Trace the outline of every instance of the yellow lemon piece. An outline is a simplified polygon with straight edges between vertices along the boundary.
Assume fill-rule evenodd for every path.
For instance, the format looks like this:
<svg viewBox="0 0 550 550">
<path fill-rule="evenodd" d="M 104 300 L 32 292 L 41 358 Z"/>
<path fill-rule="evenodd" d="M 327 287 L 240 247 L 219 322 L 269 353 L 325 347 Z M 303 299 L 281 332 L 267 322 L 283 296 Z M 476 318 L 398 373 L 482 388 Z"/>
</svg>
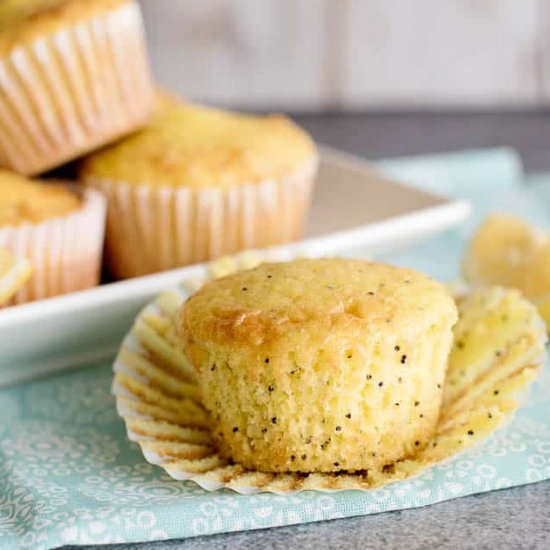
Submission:
<svg viewBox="0 0 550 550">
<path fill-rule="evenodd" d="M 22 258 L 17 258 L 10 252 L 4 249 L 0 248 L 0 306 L 5 305 L 8 301 L 29 279 L 33 271 L 31 263 L 27 260 Z"/>
<path fill-rule="evenodd" d="M 463 265 L 463 272 L 466 279 L 470 283 L 487 285 L 496 284 L 522 289 L 524 285 L 525 270 L 539 244 L 544 238 L 536 230 L 519 218 L 512 216 L 499 214 L 488 217 L 481 225 L 474 236 L 466 253 Z"/>
<path fill-rule="evenodd" d="M 525 272 L 522 290 L 527 297 L 532 299 L 537 302 L 544 299 L 550 298 L 550 236 L 547 236 L 541 244 L 537 246 L 533 253 L 528 260 L 525 266 Z"/>
<path fill-rule="evenodd" d="M 467 282 L 476 285 L 500 285 L 518 289 L 529 299 L 538 306 L 541 315 L 550 327 L 550 233 L 532 225 L 514 216 L 498 214 L 488 217 L 479 228 L 473 238 L 465 255 L 463 266 L 463 273 Z"/>
</svg>

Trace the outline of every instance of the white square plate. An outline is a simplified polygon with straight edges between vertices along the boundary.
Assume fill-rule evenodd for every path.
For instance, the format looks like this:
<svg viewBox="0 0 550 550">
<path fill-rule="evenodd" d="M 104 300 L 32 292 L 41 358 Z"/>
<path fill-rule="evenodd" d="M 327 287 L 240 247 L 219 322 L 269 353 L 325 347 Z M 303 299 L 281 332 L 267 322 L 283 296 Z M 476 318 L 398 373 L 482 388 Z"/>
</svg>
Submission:
<svg viewBox="0 0 550 550">
<path fill-rule="evenodd" d="M 298 253 L 310 256 L 332 255 L 358 248 L 373 254 L 395 250 L 459 223 L 467 217 L 470 209 L 468 203 L 427 192 L 390 180 L 376 172 L 364 160 L 322 147 L 321 165 L 305 237 L 302 241 L 270 249 L 269 253 L 282 258 Z M 158 274 L 105 285 L 85 291 L 0 310 L 0 387 L 55 371 L 112 358 L 138 311 L 158 293 L 182 280 L 200 275 L 205 269 L 204 263 Z"/>
</svg>

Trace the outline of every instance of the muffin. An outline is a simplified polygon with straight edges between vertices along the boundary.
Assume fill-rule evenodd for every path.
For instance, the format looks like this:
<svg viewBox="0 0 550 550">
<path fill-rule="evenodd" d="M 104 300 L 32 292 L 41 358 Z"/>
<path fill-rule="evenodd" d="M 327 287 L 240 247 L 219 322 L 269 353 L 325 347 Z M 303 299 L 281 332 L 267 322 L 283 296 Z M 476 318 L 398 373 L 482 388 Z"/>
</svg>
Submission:
<svg viewBox="0 0 550 550">
<path fill-rule="evenodd" d="M 83 161 L 80 174 L 85 185 L 101 190 L 108 198 L 107 249 L 108 265 L 117 278 L 127 278 L 207 260 L 244 249 L 269 246 L 297 239 L 302 233 L 317 165 L 316 149 L 310 137 L 284 116 L 252 116 L 188 104 L 163 96 L 159 101 L 153 121 L 145 130 L 107 149 L 92 155 Z M 136 242 L 141 250 L 136 255 Z"/>
<path fill-rule="evenodd" d="M 132 0 L 1 0 L 0 5 L 0 166 L 28 175 L 40 173 L 79 156 L 83 153 L 116 139 L 144 125 L 150 116 L 153 106 L 152 86 L 143 41 L 142 21 L 138 4 Z"/>
<path fill-rule="evenodd" d="M 184 350 L 197 370 L 204 405 L 212 415 L 213 429 L 221 455 L 248 468 L 270 472 L 327 472 L 378 469 L 413 454 L 424 446 L 433 435 L 440 410 L 447 360 L 452 342 L 452 328 L 458 318 L 455 304 L 442 285 L 416 272 L 387 265 L 348 259 L 319 259 L 264 265 L 210 282 L 184 303 L 177 323 Z"/>
<path fill-rule="evenodd" d="M 495 214 L 486 219 L 480 226 L 473 237 L 466 251 L 463 262 L 463 272 L 466 282 L 475 285 L 499 285 L 518 289 L 530 300 L 537 305 L 540 313 L 550 327 L 550 233 L 531 225 L 520 218 L 511 215 Z"/>
<path fill-rule="evenodd" d="M 105 199 L 95 190 L 79 191 L 58 183 L 48 183 L 28 179 L 10 172 L 0 170 L 0 247 L 9 250 L 18 258 L 27 258 L 35 269 L 30 279 L 15 295 L 9 303 L 16 304 L 92 287 L 98 283 L 100 270 L 105 220 Z"/>
</svg>

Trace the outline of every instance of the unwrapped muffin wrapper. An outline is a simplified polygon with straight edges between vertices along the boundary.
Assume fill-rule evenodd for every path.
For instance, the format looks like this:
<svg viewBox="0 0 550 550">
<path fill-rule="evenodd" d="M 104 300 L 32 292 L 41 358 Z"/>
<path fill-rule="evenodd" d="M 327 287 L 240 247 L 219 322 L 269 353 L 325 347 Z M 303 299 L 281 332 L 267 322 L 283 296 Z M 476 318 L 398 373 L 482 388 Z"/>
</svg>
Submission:
<svg viewBox="0 0 550 550">
<path fill-rule="evenodd" d="M 295 241 L 301 237 L 307 215 L 318 162 L 316 156 L 303 167 L 283 178 L 233 186 L 229 189 L 217 188 L 194 189 L 188 186 L 160 186 L 153 183 L 138 185 L 90 177 L 84 179 L 84 183 L 103 192 L 108 202 L 107 241 L 107 261 L 112 273 L 119 278 L 134 277 L 213 259 L 247 249 L 258 248 Z M 135 243 L 139 243 L 139 252 L 136 251 Z"/>
<path fill-rule="evenodd" d="M 35 174 L 48 170 L 144 125 L 153 109 L 153 89 L 144 46 L 142 18 L 137 4 L 132 2 L 75 24 L 67 24 L 66 28 L 15 48 L 5 57 L 0 59 L 0 165 L 23 174 Z"/>
<path fill-rule="evenodd" d="M 82 195 L 82 205 L 80 209 L 63 217 L 56 218 L 35 224 L 26 223 L 22 225 L 0 227 L 0 246 L 9 249 L 17 257 L 25 258 L 32 263 L 33 273 L 30 279 L 15 295 L 8 303 L 9 306 L 85 289 L 95 286 L 99 283 L 104 236 L 106 206 L 104 197 L 96 190 L 83 190 Z"/>
<path fill-rule="evenodd" d="M 485 439 L 515 411 L 518 405 L 517 398 L 535 376 L 545 357 L 546 328 L 535 309 L 516 292 L 496 287 L 470 293 L 457 299 L 459 316 L 444 389 L 444 402 L 436 432 L 425 448 L 379 471 L 300 474 L 277 474 L 248 470 L 239 464 L 230 463 L 218 455 L 210 433 L 210 418 L 202 405 L 195 371 L 182 350 L 175 328 L 175 318 L 184 299 L 203 281 L 186 281 L 183 286 L 163 294 L 140 314 L 132 330 L 124 341 L 114 365 L 115 376 L 113 384 L 119 415 L 124 419 L 129 438 L 138 443 L 147 461 L 161 467 L 175 480 L 192 480 L 205 490 L 231 489 L 243 494 L 266 492 L 285 494 L 305 490 L 335 491 L 352 489 L 369 490 L 419 474 L 431 465 L 448 459 Z M 243 263 L 224 260 L 213 264 L 212 275 L 226 275 Z"/>
</svg>

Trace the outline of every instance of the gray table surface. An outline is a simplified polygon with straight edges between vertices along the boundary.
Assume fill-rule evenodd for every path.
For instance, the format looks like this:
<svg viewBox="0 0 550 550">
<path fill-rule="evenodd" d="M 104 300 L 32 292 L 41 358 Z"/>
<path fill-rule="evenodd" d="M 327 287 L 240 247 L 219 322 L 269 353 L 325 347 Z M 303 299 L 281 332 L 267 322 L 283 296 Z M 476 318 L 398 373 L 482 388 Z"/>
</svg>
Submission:
<svg viewBox="0 0 550 550">
<path fill-rule="evenodd" d="M 109 546 L 110 550 L 139 550 L 274 549 L 338 548 L 342 550 L 355 549 L 464 549 L 550 549 L 550 481 L 527 486 L 463 498 L 423 508 L 305 525 L 154 543 Z M 550 171 L 550 112 L 519 112 L 506 114 L 492 113 L 416 113 L 336 114 L 295 116 L 320 142 L 373 159 L 384 157 L 430 153 L 480 147 L 513 146 L 520 152 L 527 172 Z"/>
</svg>

